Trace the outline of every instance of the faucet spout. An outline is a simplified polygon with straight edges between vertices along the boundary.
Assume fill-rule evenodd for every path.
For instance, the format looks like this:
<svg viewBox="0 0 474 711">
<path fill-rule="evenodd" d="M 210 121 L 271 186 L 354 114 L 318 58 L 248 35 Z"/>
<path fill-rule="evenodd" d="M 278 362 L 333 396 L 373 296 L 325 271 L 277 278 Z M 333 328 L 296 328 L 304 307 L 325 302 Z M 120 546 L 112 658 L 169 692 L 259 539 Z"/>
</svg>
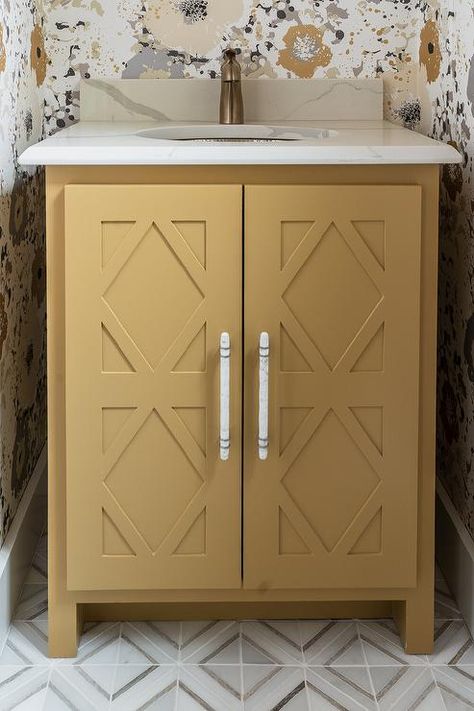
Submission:
<svg viewBox="0 0 474 711">
<path fill-rule="evenodd" d="M 224 59 L 221 68 L 220 124 L 244 124 L 244 119 L 243 100 L 241 86 L 241 67 L 236 57 L 235 51 L 231 49 L 227 49 L 224 53 Z"/>
</svg>

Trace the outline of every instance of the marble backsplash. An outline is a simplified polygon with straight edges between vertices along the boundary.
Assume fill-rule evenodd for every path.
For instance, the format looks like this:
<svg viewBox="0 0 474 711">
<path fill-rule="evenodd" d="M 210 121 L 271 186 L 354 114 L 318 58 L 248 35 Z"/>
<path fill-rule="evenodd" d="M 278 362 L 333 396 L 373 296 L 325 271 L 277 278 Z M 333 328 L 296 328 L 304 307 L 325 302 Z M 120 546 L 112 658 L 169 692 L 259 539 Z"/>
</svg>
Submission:
<svg viewBox="0 0 474 711">
<path fill-rule="evenodd" d="M 259 81 L 243 79 L 242 86 L 246 121 L 363 120 L 379 120 L 383 118 L 383 82 L 378 79 L 357 80 L 353 79 L 323 80 L 314 79 L 303 82 L 289 79 Z M 80 86 L 81 120 L 141 121 L 145 120 L 168 121 L 201 121 L 212 122 L 218 120 L 220 82 L 216 79 L 204 79 L 198 82 L 190 80 L 96 80 L 82 80 Z"/>
</svg>

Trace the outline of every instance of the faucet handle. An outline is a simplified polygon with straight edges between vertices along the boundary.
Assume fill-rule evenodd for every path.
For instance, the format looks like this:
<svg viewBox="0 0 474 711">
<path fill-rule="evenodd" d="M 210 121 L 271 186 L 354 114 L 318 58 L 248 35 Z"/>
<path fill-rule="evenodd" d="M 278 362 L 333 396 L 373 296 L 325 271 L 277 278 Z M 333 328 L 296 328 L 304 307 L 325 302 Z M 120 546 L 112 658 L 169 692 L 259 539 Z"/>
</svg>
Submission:
<svg viewBox="0 0 474 711">
<path fill-rule="evenodd" d="M 221 81 L 226 82 L 235 82 L 241 80 L 241 67 L 239 62 L 236 57 L 237 57 L 235 50 L 229 48 L 224 51 L 224 60 L 221 66 Z"/>
</svg>

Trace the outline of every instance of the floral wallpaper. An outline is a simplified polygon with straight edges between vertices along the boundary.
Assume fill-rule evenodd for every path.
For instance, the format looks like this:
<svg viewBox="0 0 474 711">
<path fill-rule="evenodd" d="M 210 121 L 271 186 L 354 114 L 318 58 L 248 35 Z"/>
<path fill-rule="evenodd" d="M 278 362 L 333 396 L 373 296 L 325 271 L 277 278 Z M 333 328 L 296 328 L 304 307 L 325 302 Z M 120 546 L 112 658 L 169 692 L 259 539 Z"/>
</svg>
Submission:
<svg viewBox="0 0 474 711">
<path fill-rule="evenodd" d="M 0 0 L 0 544 L 4 539 L 45 440 L 45 290 L 44 257 L 44 195 L 42 173 L 22 170 L 18 165 L 18 156 L 30 142 L 38 140 L 42 133 L 43 111 L 41 88 L 45 78 L 46 64 L 41 17 L 33 0 Z"/>
<path fill-rule="evenodd" d="M 425 64 L 433 135 L 442 140 L 452 142 L 464 156 L 462 165 L 444 168 L 442 179 L 442 197 L 440 247 L 438 405 L 438 472 L 469 533 L 474 537 L 474 221 L 473 163 L 474 151 L 474 4 L 460 0 L 431 1 L 424 10 L 420 46 L 420 60 Z"/>
<path fill-rule="evenodd" d="M 44 438 L 45 417 L 44 372 L 44 263 L 42 174 L 20 170 L 16 158 L 27 143 L 40 137 L 42 117 L 45 132 L 53 132 L 79 120 L 79 78 L 194 78 L 218 76 L 223 48 L 231 45 L 238 52 L 245 76 L 254 78 L 367 77 L 380 76 L 384 79 L 386 116 L 409 127 L 454 143 L 464 155 L 463 165 L 444 169 L 442 179 L 440 277 L 438 462 L 440 475 L 467 528 L 474 537 L 474 337 L 473 290 L 474 259 L 471 248 L 474 231 L 472 176 L 474 113 L 474 20 L 472 3 L 459 0 L 181 0 L 0 0 L 0 241 L 2 278 L 0 284 L 0 528 L 5 533 Z"/>
</svg>

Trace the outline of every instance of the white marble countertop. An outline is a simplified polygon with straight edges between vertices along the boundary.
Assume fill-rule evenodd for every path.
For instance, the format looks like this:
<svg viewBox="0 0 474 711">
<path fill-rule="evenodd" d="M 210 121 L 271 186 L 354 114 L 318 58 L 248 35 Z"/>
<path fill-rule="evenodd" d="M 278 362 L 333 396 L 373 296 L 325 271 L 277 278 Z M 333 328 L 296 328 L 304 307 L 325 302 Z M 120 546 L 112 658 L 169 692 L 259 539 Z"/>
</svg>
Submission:
<svg viewBox="0 0 474 711">
<path fill-rule="evenodd" d="M 274 122 L 271 127 L 275 133 L 275 126 L 285 134 L 290 130 L 293 136 L 299 129 L 304 137 L 305 129 L 323 129 L 323 137 L 268 143 L 222 143 L 164 140 L 147 137 L 146 132 L 162 127 L 176 127 L 203 128 L 214 124 L 188 122 L 184 123 L 82 121 L 28 148 L 20 157 L 21 165 L 189 165 L 224 164 L 228 165 L 249 164 L 437 164 L 460 162 L 461 158 L 458 152 L 452 147 L 385 121 L 310 121 Z"/>
</svg>

